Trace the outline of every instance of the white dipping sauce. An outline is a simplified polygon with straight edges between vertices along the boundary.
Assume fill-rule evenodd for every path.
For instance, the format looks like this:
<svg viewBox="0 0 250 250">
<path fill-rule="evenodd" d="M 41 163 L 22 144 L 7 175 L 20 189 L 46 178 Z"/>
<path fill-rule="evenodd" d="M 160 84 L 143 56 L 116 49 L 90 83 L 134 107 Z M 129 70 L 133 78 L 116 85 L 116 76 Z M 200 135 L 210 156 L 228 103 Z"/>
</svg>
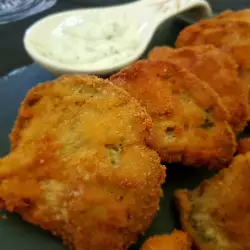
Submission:
<svg viewBox="0 0 250 250">
<path fill-rule="evenodd" d="M 127 61 L 134 53 L 140 45 L 140 41 L 137 28 L 127 20 L 124 16 L 119 18 L 113 19 L 107 15 L 103 14 L 101 16 L 98 12 L 93 14 L 81 16 L 74 16 L 67 19 L 54 29 L 48 36 L 43 44 L 39 43 L 39 41 L 32 41 L 33 44 L 42 55 L 60 63 L 75 66 L 84 66 L 90 68 L 112 67 L 121 62 Z"/>
</svg>

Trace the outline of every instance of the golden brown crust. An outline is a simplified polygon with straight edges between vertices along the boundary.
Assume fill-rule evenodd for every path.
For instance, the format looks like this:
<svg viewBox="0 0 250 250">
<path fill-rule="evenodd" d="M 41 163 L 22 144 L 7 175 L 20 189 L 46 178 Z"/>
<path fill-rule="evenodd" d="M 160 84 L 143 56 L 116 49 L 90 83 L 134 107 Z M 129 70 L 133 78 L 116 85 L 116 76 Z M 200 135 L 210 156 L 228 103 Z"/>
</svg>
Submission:
<svg viewBox="0 0 250 250">
<path fill-rule="evenodd" d="M 195 231 L 192 227 L 188 221 L 188 218 L 190 211 L 191 204 L 188 197 L 189 191 L 187 190 L 177 190 L 175 193 L 176 203 L 180 213 L 180 219 L 182 226 L 183 230 L 185 230 L 189 235 L 195 244 L 196 248 L 200 250 L 210 250 L 210 248 L 205 245 L 197 236 Z"/>
<path fill-rule="evenodd" d="M 191 250 L 191 247 L 192 243 L 187 233 L 178 230 L 174 230 L 170 235 L 157 235 L 153 236 L 146 240 L 141 249 L 142 250 L 166 250 L 164 249 L 173 250 Z"/>
<path fill-rule="evenodd" d="M 219 97 L 207 84 L 203 82 L 194 75 L 183 68 L 169 61 L 140 61 L 111 77 L 111 81 L 127 90 L 130 94 L 141 102 L 153 119 L 153 128 L 152 135 L 149 141 L 150 145 L 155 148 L 164 162 L 181 162 L 185 165 L 194 166 L 208 166 L 212 168 L 219 168 L 231 161 L 236 147 L 234 135 L 228 123 L 228 114 L 221 102 Z"/>
<path fill-rule="evenodd" d="M 203 20 L 195 24 L 189 26 L 182 30 L 179 35 L 175 44 L 177 48 L 194 45 L 210 44 L 223 49 L 227 51 L 231 46 L 237 45 L 241 45 L 249 43 L 250 36 L 248 32 L 250 29 L 250 23 L 243 20 L 226 20 L 228 19 L 217 20 L 216 18 L 207 20 Z"/>
<path fill-rule="evenodd" d="M 239 140 L 237 148 L 237 153 L 240 154 L 244 154 L 248 152 L 250 152 L 250 138 L 245 138 L 240 140 Z"/>
<path fill-rule="evenodd" d="M 228 169 L 224 169 L 217 175 L 211 179 L 202 183 L 202 184 L 193 191 L 180 190 L 175 193 L 178 209 L 179 207 L 183 227 L 189 234 L 200 250 L 236 250 L 250 249 L 249 237 L 250 223 L 250 206 L 249 195 L 250 185 L 249 181 L 250 167 L 250 153 L 245 153 L 247 154 L 237 156 Z"/>
<path fill-rule="evenodd" d="M 40 226 L 58 236 L 72 249 L 78 250 L 87 249 L 119 250 L 126 249 L 135 242 L 139 234 L 144 232 L 150 224 L 159 207 L 159 201 L 162 194 L 161 186 L 165 178 L 165 168 L 160 165 L 160 160 L 156 152 L 147 147 L 146 142 L 152 125 L 152 121 L 144 109 L 128 93 L 109 82 L 96 77 L 78 76 L 66 76 L 49 83 L 39 85 L 30 91 L 23 102 L 11 137 L 13 150 L 9 155 L 0 160 L 0 207 L 18 213 L 27 221 Z"/>
<path fill-rule="evenodd" d="M 155 47 L 149 54 L 149 60 L 170 60 L 188 69 L 202 80 L 209 84 L 219 95 L 221 98 L 223 103 L 229 112 L 230 116 L 230 124 L 236 133 L 242 132 L 247 123 L 247 101 L 245 97 L 244 88 L 242 82 L 240 82 L 238 74 L 238 68 L 236 63 L 230 56 L 211 45 L 200 45 L 196 46 L 184 47 L 176 50 L 168 47 Z"/>
<path fill-rule="evenodd" d="M 168 46 L 155 46 L 157 47 L 153 47 L 153 48 L 150 52 L 149 50 L 148 58 L 149 60 L 162 61 L 168 60 L 168 56 L 171 56 L 176 53 L 176 49 L 173 48 Z"/>
<path fill-rule="evenodd" d="M 250 110 L 250 95 L 249 91 L 250 87 L 249 83 L 250 77 L 250 34 L 250 19 L 248 15 L 249 11 L 248 9 L 247 11 L 235 12 L 230 11 L 211 19 L 199 22 L 184 29 L 180 34 L 176 42 L 176 47 L 180 47 L 194 45 L 208 44 L 212 44 L 228 53 L 232 56 L 239 66 L 239 73 L 240 79 L 244 87 L 245 94 L 247 92 L 248 104 L 248 110 Z M 248 111 L 248 120 L 250 119 L 250 112 Z"/>
<path fill-rule="evenodd" d="M 103 108 L 103 102 L 106 104 L 105 109 L 109 110 L 113 106 L 118 107 L 123 105 L 128 102 L 138 106 L 138 102 L 130 96 L 127 92 L 120 88 L 114 85 L 110 82 L 101 80 L 100 78 L 93 76 L 88 76 L 84 77 L 78 76 L 64 76 L 59 78 L 55 81 L 40 84 L 28 92 L 27 95 L 20 108 L 18 117 L 17 118 L 10 137 L 12 145 L 12 151 L 17 146 L 20 135 L 20 131 L 24 128 L 26 123 L 31 119 L 33 115 L 30 111 L 32 106 L 39 102 L 39 101 L 44 95 L 47 98 L 57 98 L 58 103 L 62 97 L 67 96 L 70 91 L 72 92 L 72 88 L 74 88 L 82 94 L 82 96 L 76 96 L 74 100 L 69 94 L 69 104 L 71 100 L 72 101 L 78 102 L 78 97 L 81 104 L 88 100 L 90 102 L 95 101 L 94 105 L 97 105 L 98 109 Z M 136 113 L 137 119 L 141 120 L 142 125 L 145 129 L 143 132 L 142 137 L 144 137 L 149 134 L 152 127 L 152 123 L 151 119 L 144 108 L 140 107 Z M 114 96 L 109 98 L 109 100 L 105 100 L 106 96 L 105 90 L 109 88 L 109 86 L 112 86 Z M 91 99 L 95 94 L 96 96 L 101 88 L 104 94 L 104 95 L 91 101 Z M 51 83 L 53 83 L 53 90 L 51 87 Z M 60 87 L 65 84 L 64 88 Z M 104 86 L 103 83 L 107 83 Z"/>
<path fill-rule="evenodd" d="M 182 31 L 177 39 L 176 44 L 177 48 L 188 46 L 198 45 L 211 44 L 220 49 L 230 54 L 239 66 L 239 72 L 242 68 L 245 69 L 250 69 L 250 60 L 247 52 L 250 50 L 249 46 L 250 40 L 250 22 L 246 21 L 243 19 L 217 19 L 212 19 L 201 21 L 196 24 L 189 26 Z"/>
<path fill-rule="evenodd" d="M 250 22 L 250 9 L 242 9 L 244 10 L 236 11 L 228 10 L 224 11 L 215 17 L 215 19 L 221 20 L 225 19 L 230 20 L 238 20 Z"/>
</svg>

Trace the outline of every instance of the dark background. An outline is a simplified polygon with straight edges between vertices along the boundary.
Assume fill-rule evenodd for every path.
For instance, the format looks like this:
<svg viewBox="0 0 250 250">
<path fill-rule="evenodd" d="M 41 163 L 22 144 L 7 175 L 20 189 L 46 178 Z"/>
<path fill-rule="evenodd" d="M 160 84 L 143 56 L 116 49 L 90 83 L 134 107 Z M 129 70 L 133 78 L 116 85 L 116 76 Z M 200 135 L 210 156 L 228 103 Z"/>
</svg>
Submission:
<svg viewBox="0 0 250 250">
<path fill-rule="evenodd" d="M 59 0 L 55 6 L 48 10 L 33 16 L 27 18 L 23 20 L 3 25 L 0 25 L 0 76 L 7 74 L 10 70 L 26 65 L 30 64 L 32 62 L 25 52 L 22 43 L 22 38 L 24 33 L 28 26 L 40 18 L 52 13 L 60 11 L 65 10 L 82 7 L 89 7 L 119 4 L 120 3 L 132 2 L 134 0 Z M 219 12 L 225 9 L 240 9 L 250 7 L 250 0 L 209 0 L 215 13 Z M 180 25 L 179 23 L 177 24 L 174 25 Z"/>
</svg>

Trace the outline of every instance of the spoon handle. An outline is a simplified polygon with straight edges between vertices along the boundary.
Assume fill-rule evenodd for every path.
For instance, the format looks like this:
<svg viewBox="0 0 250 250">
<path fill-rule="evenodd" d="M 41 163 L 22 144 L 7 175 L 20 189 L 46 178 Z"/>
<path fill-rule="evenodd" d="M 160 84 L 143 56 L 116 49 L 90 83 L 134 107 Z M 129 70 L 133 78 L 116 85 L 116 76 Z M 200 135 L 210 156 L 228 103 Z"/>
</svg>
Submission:
<svg viewBox="0 0 250 250">
<path fill-rule="evenodd" d="M 148 12 L 148 16 L 150 16 L 151 20 L 149 21 L 154 22 L 154 23 L 156 27 L 162 23 L 164 21 L 169 18 L 178 14 L 183 14 L 181 15 L 193 21 L 197 21 L 212 16 L 212 11 L 210 6 L 207 1 L 203 0 L 141 0 L 140 3 L 141 4 L 144 11 Z"/>
</svg>

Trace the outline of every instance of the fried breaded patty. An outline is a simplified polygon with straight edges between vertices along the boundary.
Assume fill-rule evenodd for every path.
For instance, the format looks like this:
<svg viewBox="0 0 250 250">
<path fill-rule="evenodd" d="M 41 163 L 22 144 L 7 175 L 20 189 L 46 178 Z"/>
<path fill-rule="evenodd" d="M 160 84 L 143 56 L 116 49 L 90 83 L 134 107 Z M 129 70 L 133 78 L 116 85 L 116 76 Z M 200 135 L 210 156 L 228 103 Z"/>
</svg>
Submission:
<svg viewBox="0 0 250 250">
<path fill-rule="evenodd" d="M 230 18 L 214 18 L 209 20 L 201 21 L 184 29 L 180 34 L 176 42 L 176 46 L 179 48 L 185 46 L 207 44 L 211 44 L 217 47 L 230 54 L 237 63 L 239 67 L 238 70 L 240 79 L 244 87 L 244 92 L 246 93 L 248 100 L 248 121 L 250 118 L 250 95 L 249 91 L 250 87 L 250 21 L 245 18 L 239 18 L 240 15 L 236 12 L 233 12 L 230 14 Z M 235 13 L 235 18 L 233 18 L 233 13 Z"/>
<path fill-rule="evenodd" d="M 203 182 L 200 186 L 193 191 L 184 190 L 180 190 L 176 192 L 177 203 L 179 208 L 183 227 L 190 235 L 199 249 L 204 250 L 249 250 L 250 248 L 249 234 L 250 230 L 250 201 L 249 196 L 250 184 L 249 180 L 250 172 L 250 153 L 236 157 L 229 168 L 223 170 L 217 175 L 211 179 Z"/>
<path fill-rule="evenodd" d="M 23 102 L 14 128 L 11 136 L 13 152 L 0 160 L 0 208 L 6 209 L 11 212 L 17 212 L 27 221 L 40 226 L 58 236 L 72 249 L 79 250 L 125 250 L 136 241 L 139 234 L 144 232 L 150 224 L 159 207 L 159 201 L 162 194 L 161 185 L 165 178 L 165 168 L 161 166 L 159 156 L 145 144 L 153 123 L 143 107 L 126 92 L 109 82 L 96 77 L 86 76 L 64 76 L 52 82 L 39 85 L 30 91 Z"/>
<path fill-rule="evenodd" d="M 185 165 L 194 166 L 207 166 L 211 168 L 220 168 L 232 160 L 236 145 L 235 142 L 235 137 L 228 123 L 228 114 L 221 102 L 219 97 L 207 84 L 185 69 L 169 61 L 139 61 L 111 77 L 111 81 L 125 89 L 143 105 L 151 116 L 153 120 L 153 132 L 149 140 L 149 144 L 158 152 L 163 162 L 180 162 Z"/>
<path fill-rule="evenodd" d="M 242 131 L 246 125 L 247 119 L 247 101 L 242 82 L 239 80 L 237 64 L 235 62 L 229 55 L 211 45 L 200 45 L 196 46 L 185 47 L 178 49 L 173 49 L 166 46 L 164 47 L 155 47 L 149 54 L 149 60 L 170 60 L 188 69 L 202 80 L 209 84 L 219 95 L 223 103 L 229 112 L 230 116 L 230 124 L 235 132 L 237 134 Z"/>
<path fill-rule="evenodd" d="M 187 233 L 178 230 L 174 230 L 172 234 L 168 235 L 159 235 L 153 236 L 146 240 L 141 249 L 142 250 L 191 250 L 191 241 Z"/>
</svg>

